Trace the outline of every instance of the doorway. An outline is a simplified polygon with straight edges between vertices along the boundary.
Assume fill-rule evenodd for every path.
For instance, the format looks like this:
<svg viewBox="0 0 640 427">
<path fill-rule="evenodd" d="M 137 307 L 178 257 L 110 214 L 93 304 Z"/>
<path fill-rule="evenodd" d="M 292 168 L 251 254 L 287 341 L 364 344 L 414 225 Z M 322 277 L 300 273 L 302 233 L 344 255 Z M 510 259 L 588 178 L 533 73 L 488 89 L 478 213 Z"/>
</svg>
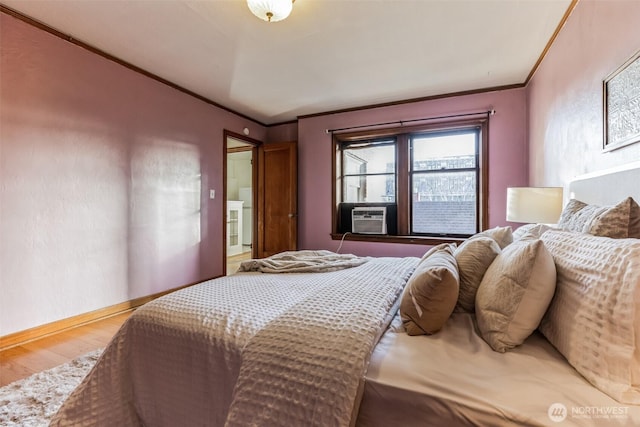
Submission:
<svg viewBox="0 0 640 427">
<path fill-rule="evenodd" d="M 255 190 L 254 156 L 256 145 L 240 136 L 225 132 L 226 152 L 226 237 L 226 275 L 232 274 L 236 272 L 241 262 L 252 257 L 254 248 L 254 229 L 255 219 L 254 196 Z"/>
</svg>

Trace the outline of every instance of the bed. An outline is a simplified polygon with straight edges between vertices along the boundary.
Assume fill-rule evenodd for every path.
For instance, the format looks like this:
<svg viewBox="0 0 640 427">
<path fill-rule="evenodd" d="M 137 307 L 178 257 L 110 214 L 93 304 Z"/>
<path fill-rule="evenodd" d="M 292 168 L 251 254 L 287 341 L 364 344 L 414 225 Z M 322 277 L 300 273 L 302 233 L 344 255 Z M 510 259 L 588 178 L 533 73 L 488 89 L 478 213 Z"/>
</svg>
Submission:
<svg viewBox="0 0 640 427">
<path fill-rule="evenodd" d="M 363 258 L 320 251 L 301 251 L 266 260 L 253 260 L 245 272 L 207 282 L 164 296 L 138 309 L 116 335 L 90 373 L 53 418 L 52 425 L 185 426 L 342 426 L 509 425 L 540 426 L 555 425 L 600 426 L 640 425 L 640 331 L 640 238 L 616 239 L 532 225 L 512 242 L 501 242 L 490 234 L 468 240 L 485 244 L 501 256 L 520 247 L 535 247 L 537 253 L 550 253 L 555 287 L 533 296 L 538 300 L 549 298 L 532 330 L 487 334 L 487 325 L 495 321 L 478 308 L 467 311 L 459 296 L 453 305 L 440 301 L 436 310 L 427 312 L 429 335 L 410 336 L 407 303 L 414 304 L 417 297 L 408 294 L 419 270 L 442 254 L 437 266 L 444 272 L 443 261 L 459 254 L 460 247 L 441 247 L 422 258 Z M 640 182 L 640 167 L 634 166 L 574 180 L 568 190 L 570 196 L 592 206 L 613 204 L 630 195 L 640 201 L 640 191 L 629 183 Z M 612 276 L 597 276 L 597 287 L 580 286 L 614 263 Z M 492 276 L 496 262 L 490 262 L 480 281 Z M 621 183 L 621 195 L 608 191 L 613 180 Z M 459 280 L 464 276 L 462 267 L 446 280 Z M 593 252 L 597 253 L 601 264 L 592 265 Z M 592 313 L 594 307 L 603 309 L 603 317 Z M 486 312 L 496 311 L 491 297 Z M 534 262 L 534 274 L 545 269 Z M 621 371 L 608 372 L 614 366 L 626 366 Z M 467 296 L 470 305 L 479 299 Z M 549 281 L 548 271 L 540 280 Z"/>
<path fill-rule="evenodd" d="M 362 379 L 371 351 L 388 324 L 404 285 L 414 269 L 418 258 L 362 258 L 319 251 L 303 251 L 291 255 L 287 253 L 268 259 L 271 263 L 259 267 L 269 271 L 284 266 L 285 274 L 246 272 L 209 281 L 162 297 L 138 309 L 122 327 L 87 377 L 65 403 L 53 421 L 53 425 L 175 426 L 218 425 L 343 425 L 353 418 L 362 389 Z"/>
<path fill-rule="evenodd" d="M 480 426 L 499 425 L 537 426 L 557 425 L 590 426 L 640 426 L 640 405 L 619 402 L 590 384 L 542 334 L 538 329 L 521 345 L 505 354 L 493 351 L 481 337 L 472 314 L 454 312 L 442 330 L 427 339 L 418 340 L 405 334 L 398 315 L 373 352 L 366 378 L 366 385 L 357 425 L 368 426 L 400 425 L 405 426 L 422 426 L 431 421 L 435 425 L 476 425 Z M 576 177 L 565 191 L 565 198 L 600 206 L 613 205 L 630 196 L 640 201 L 640 161 L 616 168 Z M 566 410 L 566 418 L 554 423 L 549 412 L 558 407 Z M 640 304 L 640 298 L 636 291 L 633 304 Z M 633 320 L 640 329 L 640 317 Z M 635 365 L 636 375 L 640 376 L 639 367 Z M 636 345 L 640 345 L 640 338 L 636 337 Z"/>
</svg>

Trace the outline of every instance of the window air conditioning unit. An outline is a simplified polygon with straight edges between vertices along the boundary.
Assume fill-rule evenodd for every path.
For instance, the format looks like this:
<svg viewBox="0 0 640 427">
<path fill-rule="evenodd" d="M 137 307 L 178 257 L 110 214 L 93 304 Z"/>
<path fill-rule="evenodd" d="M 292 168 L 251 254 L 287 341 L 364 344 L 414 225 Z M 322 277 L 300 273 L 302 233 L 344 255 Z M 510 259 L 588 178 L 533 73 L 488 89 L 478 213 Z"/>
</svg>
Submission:
<svg viewBox="0 0 640 427">
<path fill-rule="evenodd" d="M 362 234 L 387 234 L 386 219 L 386 207 L 354 207 L 351 212 L 352 220 L 352 232 Z"/>
</svg>

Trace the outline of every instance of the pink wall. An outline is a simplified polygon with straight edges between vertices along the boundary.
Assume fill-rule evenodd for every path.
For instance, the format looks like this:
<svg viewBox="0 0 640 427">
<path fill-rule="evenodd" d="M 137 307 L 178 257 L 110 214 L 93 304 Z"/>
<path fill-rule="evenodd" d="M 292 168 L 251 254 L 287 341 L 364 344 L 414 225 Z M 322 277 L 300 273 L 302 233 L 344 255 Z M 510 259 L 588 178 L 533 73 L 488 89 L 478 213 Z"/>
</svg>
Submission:
<svg viewBox="0 0 640 427">
<path fill-rule="evenodd" d="M 269 143 L 272 142 L 279 142 L 298 141 L 298 131 L 297 122 L 293 123 L 289 123 L 271 126 L 267 128 L 267 133 L 265 142 Z"/>
<path fill-rule="evenodd" d="M 239 133 L 247 126 L 255 139 L 265 139 L 265 127 L 203 102 L 10 17 L 0 13 L 1 72 L 0 87 L 0 236 L 0 336 L 222 274 L 223 128 Z M 207 199 L 210 187 L 220 195 L 214 200 Z"/>
<path fill-rule="evenodd" d="M 505 225 L 506 190 L 508 186 L 526 185 L 528 179 L 526 133 L 525 89 L 507 90 L 390 106 L 307 118 L 299 120 L 298 132 L 299 154 L 299 248 L 304 249 L 323 249 L 336 250 L 340 242 L 331 240 L 331 188 L 333 184 L 331 173 L 331 136 L 324 130 L 399 120 L 405 120 L 495 109 L 497 113 L 489 119 L 489 226 Z M 341 252 L 375 256 L 421 256 L 425 251 L 425 246 L 413 245 L 345 241 Z"/>
<path fill-rule="evenodd" d="M 222 194 L 223 166 L 222 137 L 224 128 L 239 134 L 247 126 L 253 139 L 269 141 L 299 140 L 299 248 L 337 249 L 339 242 L 330 239 L 331 141 L 325 129 L 494 109 L 498 112 L 490 118 L 489 226 L 505 225 L 505 195 L 507 186 L 528 184 L 525 88 L 440 99 L 301 119 L 298 123 L 265 127 L 205 103 L 5 15 L 0 15 L 2 73 L 0 83 L 0 132 L 1 176 L 0 199 L 1 266 L 0 335 L 14 332 L 222 274 Z M 383 256 L 423 255 L 425 246 L 344 242 L 343 252 Z M 207 198 L 210 187 L 220 195 L 214 201 Z"/>
<path fill-rule="evenodd" d="M 565 185 L 575 176 L 624 164 L 640 159 L 640 143 L 607 153 L 602 152 L 603 136 L 602 81 L 640 49 L 640 1 L 621 1 L 581 0 L 564 26 L 527 88 L 529 112 L 530 180 L 532 185 Z"/>
</svg>

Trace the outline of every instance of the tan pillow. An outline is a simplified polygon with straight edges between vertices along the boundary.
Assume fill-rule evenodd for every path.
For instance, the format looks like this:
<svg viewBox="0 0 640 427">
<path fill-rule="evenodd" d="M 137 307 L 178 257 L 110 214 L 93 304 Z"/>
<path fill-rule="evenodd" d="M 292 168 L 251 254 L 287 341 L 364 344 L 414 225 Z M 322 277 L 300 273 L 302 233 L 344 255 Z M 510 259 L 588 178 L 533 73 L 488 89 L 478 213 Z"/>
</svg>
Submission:
<svg viewBox="0 0 640 427">
<path fill-rule="evenodd" d="M 558 228 L 566 230 L 591 234 L 597 236 L 616 238 L 621 238 L 634 237 L 640 235 L 640 209 L 635 201 L 630 196 L 614 206 L 601 206 L 589 204 L 573 199 L 570 200 L 563 210 L 558 224 Z"/>
<path fill-rule="evenodd" d="M 456 310 L 467 312 L 474 312 L 476 293 L 487 270 L 501 250 L 498 244 L 494 239 L 484 236 L 474 236 L 461 244 L 454 252 L 454 256 L 457 262 L 460 280 L 460 286 Z"/>
<path fill-rule="evenodd" d="M 538 326 L 554 294 L 556 279 L 556 272 L 553 259 L 541 240 L 521 240 L 511 244 L 498 255 L 485 274 L 476 295 L 476 316 L 479 329 L 483 338 L 495 351 L 504 352 L 521 344 Z"/>
<path fill-rule="evenodd" d="M 455 244 L 443 244 L 435 247 L 425 254 L 408 281 L 401 299 L 400 311 L 403 324 L 408 334 L 413 335 L 432 334 L 440 330 L 452 313 L 458 297 L 459 280 L 456 261 L 453 255 Z"/>
<path fill-rule="evenodd" d="M 555 295 L 540 325 L 540 330 L 576 370 L 600 390 L 622 403 L 629 404 L 640 404 L 640 239 L 614 239 L 571 232 L 551 230 L 541 237 L 554 259 L 557 270 L 557 287 Z"/>
<path fill-rule="evenodd" d="M 478 233 L 472 237 L 484 236 L 493 238 L 497 242 L 501 249 L 503 249 L 507 246 L 513 242 L 512 230 L 511 226 L 506 226 L 504 227 L 497 227 Z"/>
<path fill-rule="evenodd" d="M 589 213 L 587 211 L 581 212 L 588 205 L 585 203 L 576 199 L 570 199 L 563 209 L 557 225 L 561 229 L 570 231 L 583 232 L 584 229 L 590 221 Z"/>
<path fill-rule="evenodd" d="M 640 206 L 634 199 L 630 198 L 630 210 L 629 233 L 629 238 L 640 238 Z"/>
<path fill-rule="evenodd" d="M 539 224 L 534 223 L 521 226 L 512 232 L 514 242 L 526 237 L 527 238 L 538 238 L 546 231 L 553 228 L 544 224 Z"/>
</svg>

